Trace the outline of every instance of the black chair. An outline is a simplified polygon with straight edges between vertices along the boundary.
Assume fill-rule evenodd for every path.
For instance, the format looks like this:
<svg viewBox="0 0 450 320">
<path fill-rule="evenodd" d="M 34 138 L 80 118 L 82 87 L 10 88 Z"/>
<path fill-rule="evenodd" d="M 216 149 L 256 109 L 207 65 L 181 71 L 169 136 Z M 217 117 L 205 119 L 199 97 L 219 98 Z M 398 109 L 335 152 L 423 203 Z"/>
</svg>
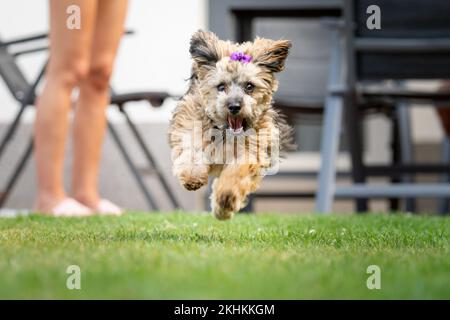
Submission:
<svg viewBox="0 0 450 320">
<path fill-rule="evenodd" d="M 48 50 L 47 44 L 40 44 L 47 39 L 46 33 L 34 36 L 28 37 L 3 42 L 0 38 L 0 75 L 9 90 L 20 105 L 19 109 L 12 123 L 8 125 L 4 134 L 0 141 L 0 158 L 4 153 L 7 145 L 12 139 L 20 123 L 21 118 L 26 108 L 34 104 L 36 97 L 35 91 L 44 73 L 46 65 L 43 65 L 36 79 L 30 85 L 16 62 L 17 57 L 27 54 Z M 136 126 L 130 119 L 126 106 L 127 102 L 146 100 L 154 107 L 159 107 L 170 95 L 165 92 L 137 92 L 118 94 L 111 90 L 111 99 L 110 104 L 117 106 L 124 118 L 147 162 L 152 171 L 156 176 L 174 208 L 179 208 L 180 205 L 153 156 Z M 108 129 L 112 137 L 129 168 L 150 207 L 158 211 L 158 204 L 146 186 L 141 175 L 117 130 L 112 123 L 108 121 Z M 7 181 L 6 186 L 0 193 L 0 207 L 2 207 L 18 179 L 32 153 L 33 147 L 33 136 L 30 140 Z M 28 49 L 13 49 L 18 45 L 28 44 Z M 127 30 L 127 34 L 133 33 Z"/>
<path fill-rule="evenodd" d="M 317 212 L 329 212 L 334 198 L 357 198 L 357 212 L 367 211 L 367 198 L 402 198 L 433 197 L 450 198 L 450 184 L 415 184 L 408 182 L 407 178 L 418 173 L 450 173 L 450 164 L 412 164 L 409 159 L 403 159 L 397 156 L 393 163 L 388 165 L 368 165 L 363 162 L 363 143 L 361 127 L 363 110 L 371 108 L 389 113 L 396 106 L 408 107 L 411 102 L 420 103 L 433 103 L 442 102 L 450 104 L 450 93 L 409 90 L 407 86 L 402 85 L 370 87 L 366 84 L 372 81 L 389 81 L 403 84 L 406 80 L 425 79 L 450 80 L 450 2 L 446 0 L 437 0 L 430 2 L 418 0 L 399 1 L 379 0 L 346 0 L 344 10 L 344 19 L 332 24 L 337 31 L 332 74 L 329 84 L 322 144 L 322 163 L 316 207 Z M 342 112 L 345 116 L 345 129 L 347 133 L 351 157 L 353 186 L 337 186 L 335 165 Z M 381 29 L 369 30 L 366 25 L 367 9 L 371 5 L 377 5 L 381 10 Z M 367 178 L 373 176 L 390 178 L 393 184 L 379 185 L 371 185 L 367 183 Z"/>
</svg>

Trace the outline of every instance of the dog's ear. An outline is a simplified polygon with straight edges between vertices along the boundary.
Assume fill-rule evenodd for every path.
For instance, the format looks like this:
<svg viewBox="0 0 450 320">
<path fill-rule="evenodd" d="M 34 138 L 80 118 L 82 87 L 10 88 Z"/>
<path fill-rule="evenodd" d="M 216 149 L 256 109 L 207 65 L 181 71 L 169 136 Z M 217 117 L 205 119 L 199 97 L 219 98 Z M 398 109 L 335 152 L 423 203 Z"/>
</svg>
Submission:
<svg viewBox="0 0 450 320">
<path fill-rule="evenodd" d="M 261 66 L 266 68 L 272 72 L 279 72 L 284 69 L 285 61 L 289 52 L 289 50 L 292 46 L 291 41 L 287 40 L 278 40 L 276 41 L 264 39 L 255 39 L 255 45 L 263 45 L 262 53 L 255 57 L 254 63 Z"/>
<path fill-rule="evenodd" d="M 192 37 L 190 43 L 190 48 L 189 50 L 192 57 L 199 67 L 207 66 L 214 66 L 216 62 L 220 59 L 219 52 L 220 54 L 219 45 L 219 40 L 215 34 L 211 32 L 206 32 L 199 29 Z"/>
</svg>

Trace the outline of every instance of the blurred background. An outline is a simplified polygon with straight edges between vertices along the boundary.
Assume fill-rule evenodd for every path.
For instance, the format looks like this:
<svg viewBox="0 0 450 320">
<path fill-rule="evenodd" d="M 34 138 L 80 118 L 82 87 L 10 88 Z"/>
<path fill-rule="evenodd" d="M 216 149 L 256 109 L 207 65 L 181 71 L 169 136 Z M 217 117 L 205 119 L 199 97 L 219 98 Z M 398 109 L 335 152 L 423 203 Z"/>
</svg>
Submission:
<svg viewBox="0 0 450 320">
<path fill-rule="evenodd" d="M 304 175 L 279 175 L 265 180 L 260 193 L 269 196 L 255 197 L 252 202 L 252 210 L 256 212 L 310 212 L 314 210 L 314 197 L 276 197 L 275 190 L 289 193 L 301 191 L 313 195 L 317 188 L 317 177 L 313 173 L 319 171 L 322 113 L 313 111 L 323 107 L 327 91 L 327 78 L 329 73 L 333 28 L 324 28 L 323 17 L 336 17 L 341 14 L 340 1 L 299 1 L 314 7 L 312 11 L 302 9 L 295 14 L 282 15 L 279 11 L 295 5 L 296 1 L 248 1 L 168 0 L 162 1 L 130 0 L 126 26 L 136 33 L 123 38 L 113 74 L 112 85 L 118 93 L 144 90 L 165 91 L 175 96 L 181 96 L 187 88 L 191 65 L 188 49 L 190 37 L 198 28 L 212 30 L 222 37 L 236 40 L 258 36 L 290 39 L 294 43 L 284 73 L 280 74 L 280 88 L 275 101 L 289 116 L 289 120 L 296 130 L 296 141 L 300 150 L 289 155 L 281 166 L 280 172 L 304 172 Z M 161 107 L 152 107 L 146 102 L 133 102 L 126 106 L 133 121 L 137 124 L 169 185 L 184 210 L 195 211 L 206 210 L 207 187 L 193 193 L 183 190 L 171 174 L 170 152 L 167 141 L 167 128 L 176 99 L 166 99 Z M 100 188 L 102 195 L 129 209 L 151 210 L 108 133 L 103 150 Z M 5 40 L 48 31 L 48 13 L 47 0 L 0 1 L 0 40 Z M 434 109 L 411 105 L 410 111 L 413 158 L 418 161 L 438 163 L 442 157 L 443 128 Z M 364 160 L 368 163 L 388 163 L 392 157 L 392 122 L 382 113 L 373 113 L 364 117 Z M 144 157 L 132 139 L 122 117 L 115 107 L 108 109 L 108 118 L 116 124 L 150 190 L 157 200 L 160 210 L 173 210 L 166 195 L 147 167 Z M 4 185 L 30 133 L 34 116 L 34 108 L 28 108 L 19 130 L 0 161 L 0 185 Z M 34 164 L 30 161 L 4 206 L 8 208 L 31 208 L 35 194 Z M 17 111 L 17 103 L 0 80 L 0 136 Z M 18 63 L 30 81 L 36 74 L 48 55 L 45 51 L 19 58 Z M 337 166 L 339 171 L 347 171 L 351 169 L 344 130 Z M 419 199 L 416 206 L 417 212 L 435 212 L 439 203 L 434 199 Z M 333 211 L 345 213 L 355 211 L 353 200 L 340 200 L 333 203 Z M 370 203 L 370 210 L 384 212 L 391 210 L 389 201 L 373 199 Z M 416 81 L 411 85 L 417 88 L 433 89 L 439 86 L 439 81 Z M 440 176 L 417 176 L 416 181 L 438 181 Z M 70 161 L 66 166 L 66 186 L 70 186 Z M 308 106 L 312 112 L 297 112 L 296 106 Z M 338 183 L 347 183 L 350 177 L 344 176 Z M 249 12 L 261 13 L 250 18 Z M 383 178 L 373 178 L 377 181 L 389 181 Z M 67 154 L 71 152 L 69 140 Z"/>
</svg>

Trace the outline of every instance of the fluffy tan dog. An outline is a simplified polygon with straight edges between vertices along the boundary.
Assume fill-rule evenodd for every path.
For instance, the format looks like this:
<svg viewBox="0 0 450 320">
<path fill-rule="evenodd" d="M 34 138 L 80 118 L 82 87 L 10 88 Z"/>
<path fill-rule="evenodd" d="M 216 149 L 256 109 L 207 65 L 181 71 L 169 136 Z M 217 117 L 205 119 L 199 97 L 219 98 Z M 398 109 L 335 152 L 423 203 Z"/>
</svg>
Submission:
<svg viewBox="0 0 450 320">
<path fill-rule="evenodd" d="M 286 57 L 291 46 L 290 41 L 284 40 L 274 41 L 257 37 L 253 42 L 238 44 L 220 40 L 211 32 L 198 31 L 192 37 L 190 44 L 190 51 L 193 61 L 189 90 L 179 102 L 172 119 L 169 134 L 169 140 L 172 150 L 173 172 L 187 190 L 196 190 L 206 184 L 209 176 L 216 176 L 212 186 L 211 205 L 214 215 L 221 220 L 228 219 L 246 205 L 247 196 L 258 188 L 263 176 L 276 170 L 280 153 L 284 150 L 292 148 L 292 129 L 272 105 L 272 98 L 279 85 L 274 74 L 283 70 Z"/>
</svg>

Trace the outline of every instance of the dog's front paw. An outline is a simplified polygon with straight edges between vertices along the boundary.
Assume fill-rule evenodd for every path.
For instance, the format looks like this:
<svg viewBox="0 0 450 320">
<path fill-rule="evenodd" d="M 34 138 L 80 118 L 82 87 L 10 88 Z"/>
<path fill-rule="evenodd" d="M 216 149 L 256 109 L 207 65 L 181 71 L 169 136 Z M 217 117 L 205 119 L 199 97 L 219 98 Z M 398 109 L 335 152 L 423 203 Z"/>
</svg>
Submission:
<svg viewBox="0 0 450 320">
<path fill-rule="evenodd" d="M 231 219 L 234 215 L 234 213 L 239 211 L 240 207 L 240 202 L 239 198 L 237 194 L 231 190 L 227 190 L 216 194 L 213 203 L 213 212 L 215 217 L 220 220 L 226 220 Z"/>
<path fill-rule="evenodd" d="M 182 182 L 184 188 L 190 191 L 194 191 L 197 190 L 206 184 L 208 180 L 202 177 L 192 177 L 186 181 Z"/>
<path fill-rule="evenodd" d="M 193 191 L 198 189 L 207 184 L 208 180 L 208 175 L 207 171 L 202 171 L 194 169 L 190 169 L 192 170 L 187 170 L 182 172 L 180 175 L 180 181 L 184 188 L 190 191 Z"/>
<path fill-rule="evenodd" d="M 214 216 L 219 220 L 227 220 L 231 219 L 234 215 L 234 212 L 232 211 L 227 211 L 222 208 L 218 207 L 216 207 L 213 211 Z"/>
<path fill-rule="evenodd" d="M 235 193 L 230 190 L 223 193 L 218 194 L 218 200 L 217 198 L 218 205 L 222 208 L 227 211 L 238 211 L 239 209 L 239 204 L 238 197 Z"/>
</svg>

